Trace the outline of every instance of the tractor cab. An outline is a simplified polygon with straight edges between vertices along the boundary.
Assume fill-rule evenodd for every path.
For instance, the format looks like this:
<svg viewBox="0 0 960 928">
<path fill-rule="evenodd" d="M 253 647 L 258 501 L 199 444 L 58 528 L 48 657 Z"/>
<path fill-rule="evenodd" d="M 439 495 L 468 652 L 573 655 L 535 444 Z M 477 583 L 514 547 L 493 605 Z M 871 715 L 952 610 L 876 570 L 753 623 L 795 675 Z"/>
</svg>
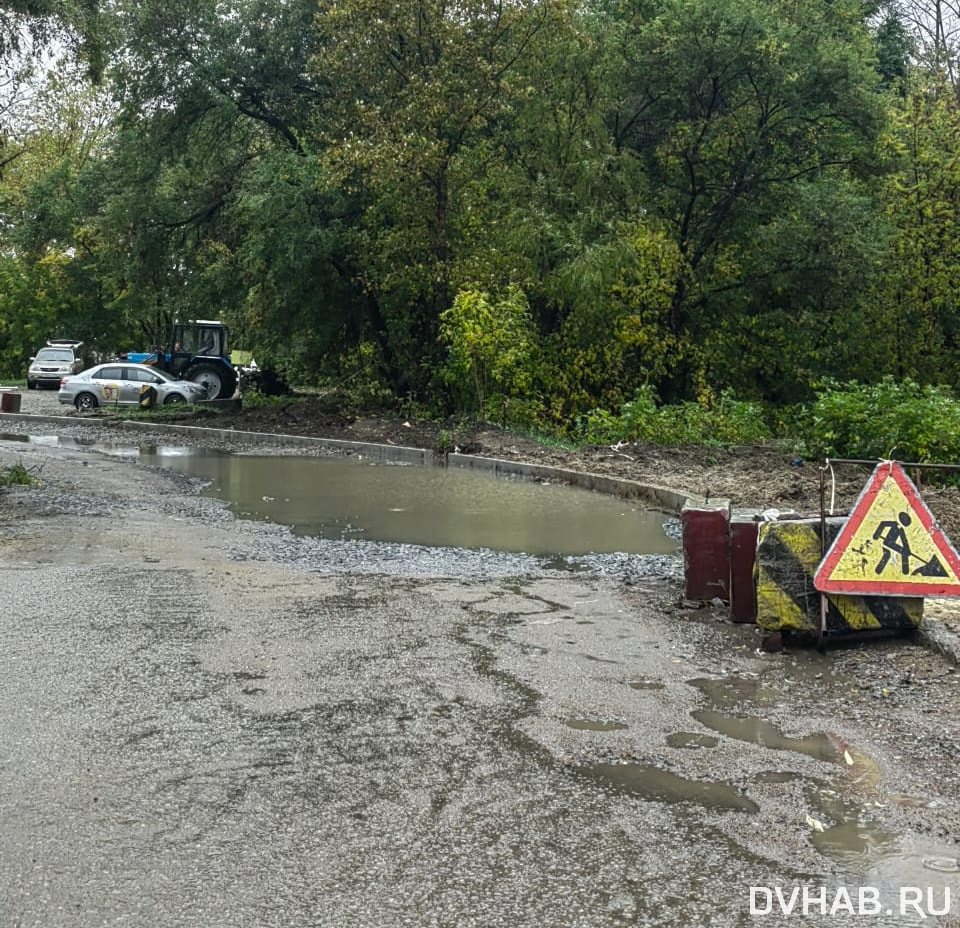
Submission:
<svg viewBox="0 0 960 928">
<path fill-rule="evenodd" d="M 176 356 L 224 358 L 229 358 L 228 335 L 227 327 L 223 323 L 205 320 L 197 320 L 190 322 L 176 322 L 173 327 L 172 354 Z"/>
</svg>

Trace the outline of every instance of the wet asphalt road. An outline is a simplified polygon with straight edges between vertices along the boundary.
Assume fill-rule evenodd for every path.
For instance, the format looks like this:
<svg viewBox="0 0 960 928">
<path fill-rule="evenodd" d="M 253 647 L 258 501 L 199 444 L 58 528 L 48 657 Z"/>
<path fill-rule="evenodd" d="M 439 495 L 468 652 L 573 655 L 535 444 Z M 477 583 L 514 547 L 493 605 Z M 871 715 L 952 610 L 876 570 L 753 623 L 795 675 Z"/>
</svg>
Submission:
<svg viewBox="0 0 960 928">
<path fill-rule="evenodd" d="M 728 737 L 695 721 L 704 708 L 764 717 L 799 734 L 832 730 L 881 750 L 892 709 L 877 708 L 870 692 L 851 698 L 842 656 L 759 656 L 751 631 L 720 624 L 717 615 L 677 613 L 678 583 L 635 574 L 632 585 L 593 573 L 559 574 L 520 559 L 356 545 L 350 570 L 342 546 L 293 538 L 279 527 L 239 523 L 181 479 L 85 452 L 0 447 L 0 466 L 19 459 L 42 477 L 45 487 L 4 495 L 0 512 L 0 924 L 12 926 L 319 926 L 323 928 L 610 928 L 621 925 L 837 924 L 836 917 L 750 917 L 749 886 L 876 884 L 893 893 L 898 880 L 941 884 L 956 878 L 923 870 L 923 859 L 956 860 L 956 780 L 930 783 L 906 745 L 894 773 L 898 790 L 922 793 L 923 805 L 900 806 L 879 790 L 865 761 L 852 777 L 837 758 L 764 746 L 742 736 Z M 941 735 L 945 757 L 958 741 L 948 668 L 923 658 L 930 685 L 902 717 Z M 831 853 L 804 822 L 809 815 L 860 834 L 865 845 L 888 843 L 889 854 L 856 853 L 858 838 L 834 832 L 843 854 Z M 859 924 L 916 924 L 896 915 Z M 708 677 L 734 692 L 732 701 L 713 692 Z M 944 722 L 922 713 L 942 699 Z"/>
<path fill-rule="evenodd" d="M 537 694 L 493 661 L 503 627 L 517 615 L 552 616 L 556 608 L 509 592 L 433 582 L 427 589 L 326 579 L 284 584 L 267 603 L 248 609 L 242 591 L 257 578 L 243 578 L 214 605 L 183 570 L 118 564 L 55 569 L 56 579 L 7 604 L 17 621 L 4 623 L 0 739 L 3 745 L 0 854 L 2 917 L 8 925 L 218 925 L 425 926 L 614 925 L 665 905 L 669 874 L 655 887 L 635 819 L 616 825 L 620 800 L 563 768 L 517 725 L 536 707 Z M 664 808 L 655 814 L 657 830 L 682 828 L 683 814 Z M 576 609 L 567 583 L 565 613 Z"/>
</svg>

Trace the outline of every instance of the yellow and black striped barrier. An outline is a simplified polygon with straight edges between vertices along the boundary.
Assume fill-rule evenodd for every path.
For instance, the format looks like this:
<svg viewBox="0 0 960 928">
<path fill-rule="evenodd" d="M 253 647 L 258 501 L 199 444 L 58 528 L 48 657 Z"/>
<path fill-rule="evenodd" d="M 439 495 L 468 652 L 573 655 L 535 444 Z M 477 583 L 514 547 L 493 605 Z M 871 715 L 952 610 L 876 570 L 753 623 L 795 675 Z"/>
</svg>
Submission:
<svg viewBox="0 0 960 928">
<path fill-rule="evenodd" d="M 827 538 L 821 542 L 821 521 L 817 519 L 764 522 L 759 527 L 756 566 L 756 623 L 766 631 L 781 631 L 819 635 L 821 631 L 821 595 L 814 586 L 814 577 L 823 555 L 844 524 L 845 519 L 828 519 L 825 524 Z M 827 604 L 825 636 L 859 634 L 883 630 L 895 631 L 915 628 L 921 624 L 923 612 L 923 597 L 912 597 L 826 594 Z"/>
</svg>

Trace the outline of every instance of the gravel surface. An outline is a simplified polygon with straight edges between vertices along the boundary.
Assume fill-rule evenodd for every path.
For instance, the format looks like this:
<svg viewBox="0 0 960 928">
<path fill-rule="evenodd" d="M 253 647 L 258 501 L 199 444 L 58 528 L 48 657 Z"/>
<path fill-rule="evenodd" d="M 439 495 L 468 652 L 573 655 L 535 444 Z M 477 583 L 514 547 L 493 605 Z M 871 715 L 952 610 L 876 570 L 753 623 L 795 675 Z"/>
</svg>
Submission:
<svg viewBox="0 0 960 928">
<path fill-rule="evenodd" d="M 829 650 L 763 654 L 754 628 L 728 624 L 723 610 L 684 603 L 674 559 L 606 558 L 570 573 L 532 558 L 401 545 L 347 544 L 296 537 L 282 527 L 235 520 L 220 502 L 199 495 L 199 482 L 81 448 L 0 440 L 0 467 L 21 462 L 41 483 L 0 492 L 0 822 L 0 924 L 20 926 L 321 926 L 325 928 L 542 928 L 836 924 L 820 907 L 751 918 L 750 887 L 825 889 L 831 903 L 839 887 L 877 889 L 891 914 L 858 916 L 861 925 L 958 924 L 898 910 L 901 889 L 919 886 L 940 904 L 947 886 L 960 915 L 960 787 L 957 671 L 948 659 L 910 640 L 891 639 Z M 54 430 L 85 442 L 105 433 L 74 423 Z M 51 435 L 48 423 L 16 428 Z"/>
</svg>

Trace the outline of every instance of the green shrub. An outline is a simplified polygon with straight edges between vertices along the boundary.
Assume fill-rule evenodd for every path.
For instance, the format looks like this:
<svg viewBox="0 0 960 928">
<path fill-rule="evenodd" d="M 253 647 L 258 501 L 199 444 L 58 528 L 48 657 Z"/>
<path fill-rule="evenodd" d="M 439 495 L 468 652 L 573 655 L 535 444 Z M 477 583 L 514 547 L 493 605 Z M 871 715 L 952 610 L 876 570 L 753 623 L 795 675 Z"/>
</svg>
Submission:
<svg viewBox="0 0 960 928">
<path fill-rule="evenodd" d="M 538 355 L 537 334 L 526 296 L 520 288 L 512 286 L 499 295 L 476 290 L 463 290 L 458 293 L 452 306 L 440 316 L 440 338 L 448 352 L 447 360 L 440 374 L 461 411 L 478 413 L 483 418 L 506 425 L 530 425 L 539 420 L 540 402 L 531 396 Z"/>
<path fill-rule="evenodd" d="M 658 406 L 656 394 L 651 386 L 637 388 L 632 400 L 622 405 L 619 416 L 598 408 L 585 416 L 579 424 L 579 434 L 586 442 L 602 444 L 624 441 L 643 440 L 666 446 L 698 445 L 721 446 L 756 443 L 769 439 L 771 434 L 759 404 L 736 399 L 731 391 L 722 392 L 719 400 L 708 402 L 686 402 L 674 405 Z"/>
<path fill-rule="evenodd" d="M 22 463 L 18 463 L 6 469 L 0 469 L 0 488 L 17 485 L 31 485 L 37 483 L 37 480 Z"/>
<path fill-rule="evenodd" d="M 888 376 L 878 383 L 872 384 L 829 382 L 819 394 L 807 418 L 802 436 L 808 456 L 873 460 L 890 459 L 922 463 L 954 463 L 960 460 L 960 402 L 946 386 L 922 386 L 910 379 L 898 380 Z"/>
</svg>

